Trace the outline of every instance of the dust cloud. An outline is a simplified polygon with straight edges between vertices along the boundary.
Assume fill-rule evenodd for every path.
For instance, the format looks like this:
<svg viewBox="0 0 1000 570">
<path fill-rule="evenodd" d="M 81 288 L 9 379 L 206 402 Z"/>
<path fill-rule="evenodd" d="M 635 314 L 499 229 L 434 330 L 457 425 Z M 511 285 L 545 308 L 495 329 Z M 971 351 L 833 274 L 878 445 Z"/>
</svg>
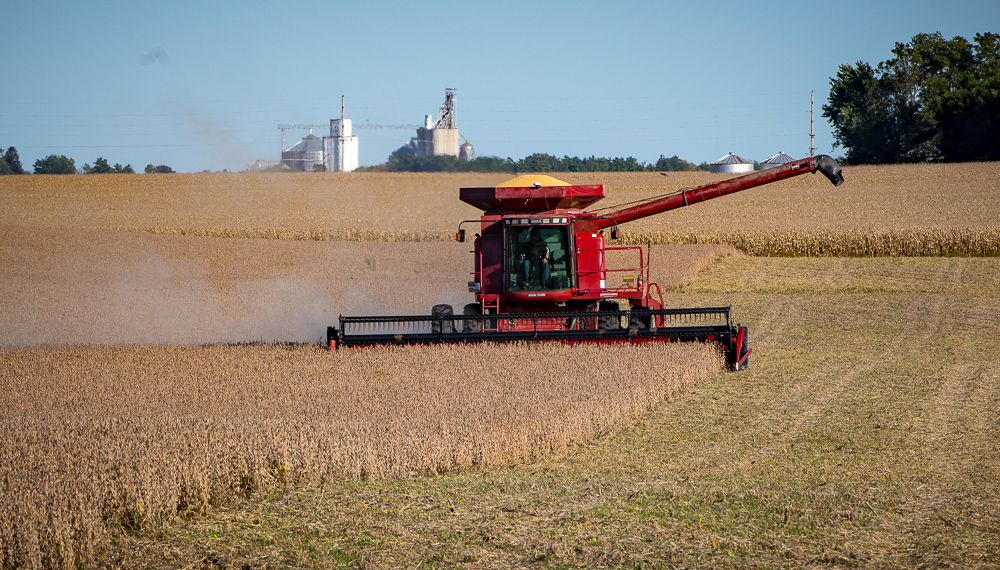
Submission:
<svg viewBox="0 0 1000 570">
<path fill-rule="evenodd" d="M 4 300 L 0 321 L 0 349 L 114 344 L 175 345 L 251 342 L 323 342 L 328 325 L 336 325 L 338 315 L 429 314 L 432 305 L 446 301 L 460 307 L 473 299 L 466 289 L 469 255 L 463 244 L 308 242 L 156 235 L 112 230 L 50 230 L 7 228 L 0 253 L 6 271 L 0 277 L 0 294 Z"/>
<path fill-rule="evenodd" d="M 122 344 L 177 345 L 257 342 L 324 342 L 327 326 L 337 326 L 339 315 L 429 315 L 433 304 L 450 303 L 457 315 L 474 297 L 468 290 L 472 262 L 468 244 L 449 242 L 331 242 L 183 236 L 109 230 L 0 227 L 0 349 Z M 665 286 L 686 283 L 718 257 L 733 252 L 728 246 L 685 246 L 683 253 L 667 253 L 672 246 L 656 247 L 653 279 Z"/>
</svg>

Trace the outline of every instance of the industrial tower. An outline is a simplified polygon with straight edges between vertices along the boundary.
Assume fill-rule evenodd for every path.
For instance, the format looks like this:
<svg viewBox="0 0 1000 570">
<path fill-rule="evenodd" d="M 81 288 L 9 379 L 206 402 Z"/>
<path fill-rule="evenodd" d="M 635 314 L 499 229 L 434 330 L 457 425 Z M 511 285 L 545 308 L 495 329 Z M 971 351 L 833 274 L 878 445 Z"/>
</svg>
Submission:
<svg viewBox="0 0 1000 570">
<path fill-rule="evenodd" d="M 359 163 L 359 148 L 358 137 L 352 135 L 352 121 L 345 118 L 345 111 L 344 96 L 342 96 L 342 112 L 340 120 L 334 119 L 330 121 L 330 137 L 323 137 L 324 149 L 324 164 L 328 172 L 351 172 L 357 168 Z"/>
<path fill-rule="evenodd" d="M 445 101 L 440 110 L 440 114 L 432 126 L 430 114 L 426 116 L 424 126 L 417 129 L 416 150 L 417 156 L 443 155 L 459 156 L 459 141 L 460 137 L 455 118 L 455 111 L 456 89 L 447 87 Z"/>
</svg>

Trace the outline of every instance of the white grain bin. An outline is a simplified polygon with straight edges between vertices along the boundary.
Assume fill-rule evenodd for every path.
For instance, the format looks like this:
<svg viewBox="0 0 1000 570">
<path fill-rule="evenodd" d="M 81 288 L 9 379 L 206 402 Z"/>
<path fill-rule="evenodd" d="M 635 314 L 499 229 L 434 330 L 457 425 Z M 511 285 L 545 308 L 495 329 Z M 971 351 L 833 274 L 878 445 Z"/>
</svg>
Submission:
<svg viewBox="0 0 1000 570">
<path fill-rule="evenodd" d="M 314 170 L 315 166 L 324 164 L 324 141 L 311 133 L 290 147 L 282 151 L 281 156 L 281 162 L 293 169 L 297 170 L 310 172 Z"/>
<path fill-rule="evenodd" d="M 473 146 L 469 142 L 465 142 L 460 146 L 459 153 L 459 159 L 462 160 L 469 161 L 473 160 L 475 155 Z"/>
<path fill-rule="evenodd" d="M 754 166 L 752 161 L 749 161 L 731 152 L 726 155 L 714 161 L 710 165 L 710 173 L 745 173 L 752 172 Z"/>
<path fill-rule="evenodd" d="M 764 170 L 776 167 L 792 162 L 796 159 L 783 152 L 780 152 L 770 157 L 760 164 L 760 170 Z"/>
</svg>

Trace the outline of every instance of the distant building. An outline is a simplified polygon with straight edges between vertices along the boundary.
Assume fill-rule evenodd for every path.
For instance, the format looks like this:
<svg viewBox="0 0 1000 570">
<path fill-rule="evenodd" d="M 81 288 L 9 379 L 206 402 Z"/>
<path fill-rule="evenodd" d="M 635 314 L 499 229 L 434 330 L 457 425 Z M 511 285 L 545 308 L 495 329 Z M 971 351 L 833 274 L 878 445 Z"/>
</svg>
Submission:
<svg viewBox="0 0 1000 570">
<path fill-rule="evenodd" d="M 279 129 L 296 128 L 309 128 L 309 135 L 293 145 L 281 151 L 281 163 L 289 168 L 301 171 L 310 171 L 323 170 L 331 172 L 351 172 L 359 167 L 359 144 L 358 137 L 352 135 L 352 123 L 350 119 L 345 118 L 344 100 L 342 96 L 342 109 L 341 118 L 330 120 L 329 135 L 321 139 L 312 134 L 312 130 L 326 128 L 322 125 L 308 125 L 304 124 L 286 125 L 279 125 Z"/>
<path fill-rule="evenodd" d="M 395 153 L 406 153 L 418 156 L 449 155 L 465 160 L 471 160 L 474 153 L 471 143 L 466 142 L 460 146 L 459 141 L 462 138 L 457 127 L 455 110 L 456 90 L 449 87 L 446 91 L 446 99 L 436 120 L 430 115 L 425 115 L 424 123 L 422 127 L 417 128 L 417 136 L 412 138 L 407 144 L 395 151 Z"/>
<path fill-rule="evenodd" d="M 328 172 L 351 172 L 359 167 L 359 146 L 358 137 L 352 135 L 352 120 L 344 118 L 342 110 L 342 119 L 330 121 L 330 137 L 324 137 L 325 167 Z"/>
<path fill-rule="evenodd" d="M 752 172 L 754 168 L 753 162 L 745 159 L 731 152 L 726 155 L 710 163 L 710 172 L 715 173 L 745 173 Z"/>
</svg>

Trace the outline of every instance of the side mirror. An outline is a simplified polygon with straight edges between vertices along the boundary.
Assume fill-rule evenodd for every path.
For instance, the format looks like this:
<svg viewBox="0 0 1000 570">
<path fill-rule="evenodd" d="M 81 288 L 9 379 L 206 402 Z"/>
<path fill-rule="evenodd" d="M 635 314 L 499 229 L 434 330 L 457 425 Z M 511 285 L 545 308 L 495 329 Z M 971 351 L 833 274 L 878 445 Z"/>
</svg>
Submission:
<svg viewBox="0 0 1000 570">
<path fill-rule="evenodd" d="M 613 226 L 612 225 L 610 236 L 611 234 L 611 238 L 616 240 L 619 239 L 619 233 L 617 225 Z"/>
<path fill-rule="evenodd" d="M 465 243 L 465 234 L 466 230 L 464 229 L 459 229 L 457 233 L 456 234 L 456 241 Z"/>
</svg>

